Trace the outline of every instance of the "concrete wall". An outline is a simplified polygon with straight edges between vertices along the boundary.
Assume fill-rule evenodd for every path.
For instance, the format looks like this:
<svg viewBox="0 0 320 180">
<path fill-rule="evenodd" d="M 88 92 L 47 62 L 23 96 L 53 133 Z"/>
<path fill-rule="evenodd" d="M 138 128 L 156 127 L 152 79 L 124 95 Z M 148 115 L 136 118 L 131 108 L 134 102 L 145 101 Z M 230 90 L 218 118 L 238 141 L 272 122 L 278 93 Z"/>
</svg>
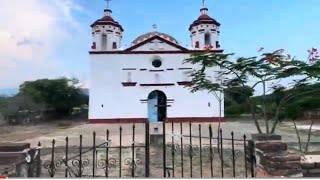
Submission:
<svg viewBox="0 0 320 180">
<path fill-rule="evenodd" d="M 91 70 L 89 119 L 103 119 L 126 118 L 147 118 L 147 104 L 139 100 L 146 100 L 150 92 L 157 90 L 163 91 L 166 95 L 168 99 L 174 100 L 170 107 L 168 107 L 167 113 L 167 117 L 219 117 L 219 104 L 214 95 L 203 92 L 192 93 L 186 88 L 177 84 L 177 82 L 191 80 L 185 73 L 186 69 L 178 69 L 181 68 L 199 68 L 182 63 L 185 58 L 189 57 L 189 54 L 163 54 L 155 56 L 154 54 L 113 54 L 115 55 L 91 54 L 90 64 Z M 128 82 L 128 71 L 131 74 L 129 79 L 133 82 L 137 82 L 136 86 L 130 87 L 123 87 L 122 82 Z M 160 58 L 163 65 L 159 68 L 154 68 L 151 61 L 155 58 Z M 139 84 L 160 84 L 162 83 L 173 83 L 173 86 L 142 86 Z M 212 77 L 217 76 L 217 68 L 209 72 Z M 160 72 L 150 72 L 150 70 L 164 70 Z M 137 70 L 122 70 L 125 68 L 130 69 L 134 68 Z M 222 103 L 222 118 L 223 116 L 223 109 L 224 105 Z M 171 68 L 175 70 L 166 70 Z"/>
</svg>

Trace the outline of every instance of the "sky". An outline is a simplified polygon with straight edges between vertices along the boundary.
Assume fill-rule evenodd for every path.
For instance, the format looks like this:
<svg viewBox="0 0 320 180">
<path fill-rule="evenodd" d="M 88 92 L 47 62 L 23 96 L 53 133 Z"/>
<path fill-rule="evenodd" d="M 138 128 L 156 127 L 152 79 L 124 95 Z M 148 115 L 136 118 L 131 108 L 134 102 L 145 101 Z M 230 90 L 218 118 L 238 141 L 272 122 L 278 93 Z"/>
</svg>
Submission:
<svg viewBox="0 0 320 180">
<path fill-rule="evenodd" d="M 89 85 L 89 56 L 88 52 L 91 45 L 91 30 L 90 25 L 96 20 L 102 17 L 107 3 L 102 0 L 0 0 L 0 88 L 16 88 L 24 81 L 42 78 L 75 77 L 85 84 Z M 284 49 L 294 57 L 307 59 L 307 49 L 320 46 L 320 14 L 320 0 L 206 0 L 206 5 L 209 10 L 209 15 L 221 23 L 220 32 L 220 43 L 225 52 L 236 53 L 237 56 L 256 56 L 258 48 L 263 47 L 267 50 Z M 157 24 L 158 31 L 172 35 L 183 45 L 190 45 L 190 37 L 189 26 L 200 14 L 199 10 L 202 5 L 202 0 L 112 0 L 109 5 L 113 11 L 112 17 L 124 27 L 124 38 L 122 44 L 128 46 L 137 36 L 152 30 L 152 25 Z"/>
</svg>

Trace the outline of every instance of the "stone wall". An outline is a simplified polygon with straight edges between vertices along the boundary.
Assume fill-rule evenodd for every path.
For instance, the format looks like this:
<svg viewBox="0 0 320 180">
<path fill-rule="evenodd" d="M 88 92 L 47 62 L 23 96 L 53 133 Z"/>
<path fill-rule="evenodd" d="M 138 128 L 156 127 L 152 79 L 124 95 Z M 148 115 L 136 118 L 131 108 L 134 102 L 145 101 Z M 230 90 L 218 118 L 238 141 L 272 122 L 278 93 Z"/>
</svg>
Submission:
<svg viewBox="0 0 320 180">
<path fill-rule="evenodd" d="M 255 143 L 255 148 L 257 161 L 256 172 L 256 177 L 260 178 L 275 177 L 302 177 L 301 154 L 296 153 L 292 153 L 287 150 L 287 144 L 282 142 L 281 141 L 281 136 L 275 135 L 260 134 L 258 135 L 253 135 L 252 138 Z"/>
<path fill-rule="evenodd" d="M 320 177 L 320 152 L 309 152 L 304 155 L 302 159 L 302 166 L 303 176 L 306 177 Z"/>
<path fill-rule="evenodd" d="M 39 157 L 37 154 L 38 150 L 34 149 L 30 149 L 30 144 L 28 143 L 23 143 L 13 144 L 9 143 L 11 144 L 0 144 L 0 175 L 1 175 L 9 177 L 38 177 L 40 174 L 39 168 L 41 164 Z"/>
</svg>

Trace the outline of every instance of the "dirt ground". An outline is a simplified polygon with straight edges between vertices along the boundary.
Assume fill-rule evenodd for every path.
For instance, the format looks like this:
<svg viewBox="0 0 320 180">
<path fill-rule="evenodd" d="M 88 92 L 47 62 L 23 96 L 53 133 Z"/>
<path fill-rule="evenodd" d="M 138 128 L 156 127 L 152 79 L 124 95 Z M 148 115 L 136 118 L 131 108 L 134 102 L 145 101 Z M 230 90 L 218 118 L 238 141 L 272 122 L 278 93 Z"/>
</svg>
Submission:
<svg viewBox="0 0 320 180">
<path fill-rule="evenodd" d="M 97 143 L 106 141 L 106 132 L 108 129 L 112 143 L 118 143 L 119 139 L 119 128 L 122 127 L 122 136 L 123 144 L 130 144 L 132 141 L 132 124 L 88 124 L 87 121 L 77 121 L 63 120 L 65 121 L 60 121 L 27 126 L 8 126 L 4 125 L 0 126 L 0 143 L 19 142 L 29 142 L 32 146 L 36 146 L 39 141 L 41 142 L 43 147 L 50 147 L 53 139 L 56 139 L 56 146 L 64 146 L 66 136 L 68 136 L 71 145 L 79 145 L 79 136 L 83 135 L 83 144 L 88 146 L 92 145 L 92 133 L 95 131 L 97 135 Z M 244 134 L 250 139 L 250 135 L 257 132 L 255 127 L 252 121 L 245 121 L 228 121 L 220 124 L 223 131 L 223 136 L 227 138 L 231 137 L 231 132 L 233 130 L 235 139 L 242 139 Z M 282 135 L 284 141 L 289 143 L 297 141 L 297 137 L 291 122 L 285 122 L 278 125 L 276 132 L 277 134 Z M 135 124 L 135 142 L 144 142 L 145 132 L 144 124 Z M 209 130 L 208 130 L 210 123 L 202 123 L 201 126 L 202 132 L 202 136 L 209 136 Z M 192 136 L 199 136 L 199 123 L 194 123 L 191 128 Z M 311 141 L 317 142 L 320 136 L 320 132 L 315 130 L 312 134 Z M 189 123 L 183 123 L 183 135 L 189 135 Z M 300 129 L 302 141 L 303 141 L 307 138 L 306 129 Z M 175 124 L 173 134 L 180 134 L 180 129 L 179 124 Z M 218 123 L 211 123 L 214 136 L 217 132 Z M 169 138 L 171 137 L 171 124 L 167 124 L 166 130 Z M 307 126 L 303 121 L 297 124 L 302 127 Z M 152 131 L 152 124 L 150 128 Z"/>
<path fill-rule="evenodd" d="M 130 146 L 134 140 L 136 145 L 145 143 L 145 124 L 136 124 L 134 129 L 135 135 L 133 140 L 133 128 L 132 124 L 89 124 L 85 121 L 75 121 L 65 120 L 61 121 L 27 126 L 0 126 L 0 143 L 27 142 L 31 144 L 35 148 L 40 141 L 42 145 L 42 160 L 50 160 L 51 154 L 52 140 L 55 139 L 55 146 L 57 155 L 55 158 L 62 159 L 65 154 L 66 137 L 68 137 L 70 150 L 75 148 L 74 156 L 79 154 L 80 135 L 82 135 L 82 146 L 88 148 L 92 147 L 93 143 L 93 132 L 96 132 L 96 146 L 106 142 L 106 134 L 109 130 L 109 140 L 111 140 L 111 146 L 119 146 L 120 138 L 120 128 L 122 129 L 121 134 L 122 146 Z M 202 144 L 208 144 L 210 141 L 204 137 L 209 137 L 209 126 L 211 125 L 215 138 L 217 134 L 218 123 L 201 123 L 201 132 L 199 128 L 199 123 L 193 123 L 190 130 L 189 122 L 182 125 L 182 134 L 188 137 L 184 137 L 183 143 L 190 144 L 188 136 L 193 136 L 192 141 L 192 145 L 199 145 L 199 133 L 203 137 Z M 231 138 L 231 132 L 234 131 L 234 139 L 243 140 L 243 134 L 250 139 L 252 134 L 257 132 L 255 127 L 252 121 L 228 121 L 221 124 L 224 138 Z M 297 137 L 291 122 L 285 122 L 278 125 L 276 133 L 283 136 L 283 141 L 296 148 Z M 162 153 L 160 149 L 151 148 L 151 176 L 156 177 L 161 176 L 163 171 L 162 164 L 162 156 L 157 156 Z M 167 143 L 172 141 L 172 137 L 174 142 L 179 144 L 181 136 L 181 129 L 180 124 L 174 124 L 173 129 L 171 124 L 166 124 L 166 133 Z M 320 143 L 317 142 L 320 136 L 320 132 L 315 129 L 312 134 L 311 141 L 316 143 L 310 146 L 310 151 L 320 151 Z M 210 169 L 205 169 L 210 166 L 209 157 L 204 157 L 203 165 L 204 177 L 210 177 Z M 199 157 L 197 154 L 194 158 L 193 177 L 199 177 Z M 236 164 L 238 177 L 242 177 L 244 174 L 243 160 L 239 159 Z M 300 131 L 302 140 L 304 142 L 307 138 L 305 122 L 299 122 L 297 127 L 302 127 Z M 180 156 L 178 151 L 175 158 L 176 166 L 176 177 L 181 176 Z M 185 158 L 185 177 L 189 177 L 190 169 L 188 158 L 189 157 L 186 153 Z M 219 160 L 214 160 L 214 172 L 215 176 L 219 177 L 220 167 Z M 232 169 L 230 165 L 225 165 L 226 175 L 232 177 Z M 159 126 L 159 132 L 162 132 L 162 125 L 150 124 L 150 133 L 154 132 L 154 127 Z M 130 177 L 130 170 L 127 166 L 123 166 L 123 175 L 128 174 Z M 242 141 L 237 141 L 234 145 L 239 146 L 239 151 L 243 146 Z M 224 141 L 224 148 L 230 148 L 230 141 Z M 123 150 L 123 157 L 131 157 L 131 151 L 126 153 Z M 57 175 L 64 176 L 64 168 L 62 167 Z M 170 150 L 168 150 L 168 165 L 170 165 L 171 159 Z M 143 147 L 141 153 L 134 156 L 141 156 L 142 161 L 144 158 Z M 118 171 L 118 167 L 112 170 L 116 178 Z M 110 153 L 110 155 L 118 158 L 118 152 Z M 141 169 L 136 172 L 142 175 L 144 171 Z M 103 168 L 98 172 L 103 174 Z M 140 168 L 145 166 L 140 165 Z M 229 159 L 227 156 L 225 159 Z M 155 158 L 159 158 L 157 161 Z M 90 168 L 85 169 L 90 170 Z"/>
</svg>

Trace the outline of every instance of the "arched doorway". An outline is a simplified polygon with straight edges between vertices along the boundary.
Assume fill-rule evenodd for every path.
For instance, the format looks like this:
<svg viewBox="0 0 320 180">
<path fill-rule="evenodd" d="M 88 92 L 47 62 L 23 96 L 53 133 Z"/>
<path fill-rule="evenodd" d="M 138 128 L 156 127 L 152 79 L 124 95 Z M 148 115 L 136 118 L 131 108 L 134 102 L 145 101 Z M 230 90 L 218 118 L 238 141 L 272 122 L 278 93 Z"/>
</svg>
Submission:
<svg viewBox="0 0 320 180">
<path fill-rule="evenodd" d="M 148 95 L 148 118 L 150 122 L 156 122 L 163 121 L 167 116 L 167 98 L 164 92 L 157 90 L 153 91 Z"/>
</svg>

